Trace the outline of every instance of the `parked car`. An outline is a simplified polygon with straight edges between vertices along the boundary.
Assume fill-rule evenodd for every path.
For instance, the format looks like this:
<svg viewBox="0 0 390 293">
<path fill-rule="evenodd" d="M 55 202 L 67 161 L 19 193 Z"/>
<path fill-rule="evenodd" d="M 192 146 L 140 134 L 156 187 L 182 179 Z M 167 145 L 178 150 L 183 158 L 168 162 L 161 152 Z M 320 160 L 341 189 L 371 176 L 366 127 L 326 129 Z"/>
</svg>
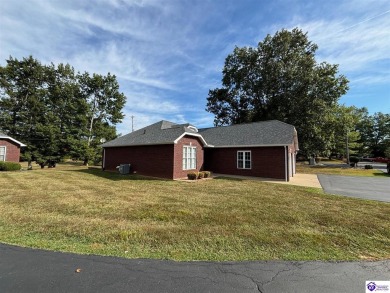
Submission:
<svg viewBox="0 0 390 293">
<path fill-rule="evenodd" d="M 370 157 L 366 156 L 365 157 L 361 157 L 360 160 L 360 161 L 365 162 L 373 162 L 375 158 Z"/>
<path fill-rule="evenodd" d="M 390 161 L 390 159 L 381 157 L 377 157 L 376 159 L 375 157 L 373 161 L 376 162 L 385 163 L 389 163 Z"/>
</svg>

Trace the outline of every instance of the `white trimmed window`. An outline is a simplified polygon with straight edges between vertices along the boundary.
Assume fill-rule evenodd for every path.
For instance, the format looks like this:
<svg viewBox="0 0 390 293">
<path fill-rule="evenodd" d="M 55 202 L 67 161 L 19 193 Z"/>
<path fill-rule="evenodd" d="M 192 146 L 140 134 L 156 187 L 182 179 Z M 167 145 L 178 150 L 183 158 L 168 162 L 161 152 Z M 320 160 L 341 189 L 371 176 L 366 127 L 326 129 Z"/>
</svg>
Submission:
<svg viewBox="0 0 390 293">
<path fill-rule="evenodd" d="M 183 149 L 183 170 L 187 170 L 196 169 L 196 147 L 190 146 L 184 146 Z"/>
<path fill-rule="evenodd" d="M 237 168 L 240 169 L 251 169 L 251 151 L 238 151 L 237 154 Z"/>
<path fill-rule="evenodd" d="M 6 147 L 4 146 L 0 146 L 0 161 L 5 161 L 6 151 Z"/>
</svg>

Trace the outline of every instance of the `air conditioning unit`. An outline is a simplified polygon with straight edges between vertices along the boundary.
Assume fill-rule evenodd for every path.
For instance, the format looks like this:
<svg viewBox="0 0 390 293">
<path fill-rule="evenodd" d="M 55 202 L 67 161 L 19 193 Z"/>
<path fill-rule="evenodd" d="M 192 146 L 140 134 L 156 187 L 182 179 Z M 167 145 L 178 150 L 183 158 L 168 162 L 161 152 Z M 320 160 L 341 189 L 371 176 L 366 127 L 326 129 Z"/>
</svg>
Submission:
<svg viewBox="0 0 390 293">
<path fill-rule="evenodd" d="M 132 165 L 128 164 L 120 164 L 119 168 L 118 169 L 120 174 L 129 174 L 130 172 L 130 166 Z"/>
</svg>

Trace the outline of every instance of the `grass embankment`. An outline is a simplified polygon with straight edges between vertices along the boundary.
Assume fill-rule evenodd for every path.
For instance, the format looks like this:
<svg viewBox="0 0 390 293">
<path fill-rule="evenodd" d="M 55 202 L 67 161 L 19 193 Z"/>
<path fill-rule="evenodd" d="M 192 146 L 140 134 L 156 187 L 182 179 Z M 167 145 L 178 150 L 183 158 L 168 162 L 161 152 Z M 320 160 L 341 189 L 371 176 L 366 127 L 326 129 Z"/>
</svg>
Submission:
<svg viewBox="0 0 390 293">
<path fill-rule="evenodd" d="M 133 258 L 156 258 L 182 260 L 267 260 L 272 259 L 295 260 L 345 260 L 390 258 L 390 204 L 342 197 L 325 195 L 319 189 L 268 183 L 248 180 L 221 179 L 207 180 L 189 184 L 184 182 L 157 180 L 135 176 L 125 176 L 79 166 L 60 166 L 53 169 L 0 173 L 0 241 L 18 245 L 72 252 L 111 255 Z"/>
</svg>

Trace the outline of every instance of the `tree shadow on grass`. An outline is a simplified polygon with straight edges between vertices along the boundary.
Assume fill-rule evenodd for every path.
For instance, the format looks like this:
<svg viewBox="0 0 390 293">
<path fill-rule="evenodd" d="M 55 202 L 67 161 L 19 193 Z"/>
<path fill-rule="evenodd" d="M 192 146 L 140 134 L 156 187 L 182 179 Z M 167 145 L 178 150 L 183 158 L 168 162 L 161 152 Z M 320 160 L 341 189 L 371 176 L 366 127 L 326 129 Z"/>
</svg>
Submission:
<svg viewBox="0 0 390 293">
<path fill-rule="evenodd" d="M 353 168 L 346 164 L 334 164 L 330 165 L 330 164 L 328 165 L 318 165 L 308 166 L 308 168 L 317 169 L 348 169 Z"/>
<path fill-rule="evenodd" d="M 382 172 L 380 174 L 379 172 L 377 173 L 372 174 L 376 177 L 390 177 L 390 174 Z"/>
<path fill-rule="evenodd" d="M 238 178 L 234 177 L 218 176 L 219 177 L 213 177 L 214 180 L 222 180 L 237 181 L 243 181 L 247 179 Z"/>
<path fill-rule="evenodd" d="M 107 171 L 103 171 L 99 168 L 93 167 L 89 167 L 88 169 L 72 170 L 63 170 L 65 171 L 78 172 L 91 175 L 97 176 L 106 179 L 114 181 L 130 180 L 147 181 L 173 181 L 168 179 L 160 178 L 145 176 L 137 174 L 121 174 L 117 172 Z"/>
</svg>

